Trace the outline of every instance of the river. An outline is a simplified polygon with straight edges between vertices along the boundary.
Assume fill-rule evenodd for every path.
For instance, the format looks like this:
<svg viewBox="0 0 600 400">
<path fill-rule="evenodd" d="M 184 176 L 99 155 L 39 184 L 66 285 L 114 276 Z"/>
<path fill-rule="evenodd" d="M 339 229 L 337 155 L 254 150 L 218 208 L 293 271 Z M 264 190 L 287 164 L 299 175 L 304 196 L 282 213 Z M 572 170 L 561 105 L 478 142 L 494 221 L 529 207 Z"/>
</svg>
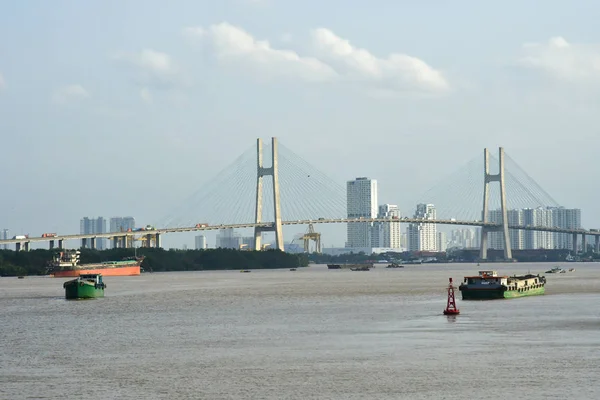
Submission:
<svg viewBox="0 0 600 400">
<path fill-rule="evenodd" d="M 135 277 L 106 277 L 106 298 L 91 300 L 64 300 L 63 279 L 46 277 L 0 278 L 0 399 L 458 399 L 600 399 L 600 264 L 564 264 L 577 270 L 564 274 L 547 274 L 546 295 L 506 300 L 463 302 L 457 290 L 459 317 L 443 317 L 448 276 L 459 283 L 464 275 L 476 274 L 478 269 L 495 269 L 501 274 L 542 273 L 553 264 L 461 264 L 408 266 L 403 269 L 384 269 L 382 265 L 368 272 L 329 270 L 321 264 L 294 271 L 275 270 L 150 273 Z"/>
</svg>

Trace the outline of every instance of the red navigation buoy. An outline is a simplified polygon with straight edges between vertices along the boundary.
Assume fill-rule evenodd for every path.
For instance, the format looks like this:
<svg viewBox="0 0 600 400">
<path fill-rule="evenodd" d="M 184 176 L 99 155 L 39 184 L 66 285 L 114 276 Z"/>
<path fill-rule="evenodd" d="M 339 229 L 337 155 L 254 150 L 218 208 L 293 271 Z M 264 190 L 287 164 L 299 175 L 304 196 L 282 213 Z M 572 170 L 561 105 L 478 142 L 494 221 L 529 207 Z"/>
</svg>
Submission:
<svg viewBox="0 0 600 400">
<path fill-rule="evenodd" d="M 449 278 L 448 295 L 447 302 L 447 306 L 445 310 L 443 312 L 444 315 L 458 315 L 460 312 L 456 305 L 454 290 L 455 289 L 452 282 L 452 278 Z"/>
</svg>

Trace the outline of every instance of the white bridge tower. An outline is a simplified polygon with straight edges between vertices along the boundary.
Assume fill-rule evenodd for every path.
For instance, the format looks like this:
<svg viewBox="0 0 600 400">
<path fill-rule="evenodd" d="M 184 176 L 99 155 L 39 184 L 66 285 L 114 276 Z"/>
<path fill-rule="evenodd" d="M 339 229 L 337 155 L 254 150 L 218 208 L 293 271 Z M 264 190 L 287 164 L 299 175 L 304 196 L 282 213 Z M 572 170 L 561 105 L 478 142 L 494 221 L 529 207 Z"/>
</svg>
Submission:
<svg viewBox="0 0 600 400">
<path fill-rule="evenodd" d="M 282 230 L 281 215 L 280 193 L 279 188 L 278 153 L 277 137 L 272 137 L 272 167 L 263 167 L 263 152 L 262 139 L 257 139 L 257 175 L 256 198 L 256 207 L 255 222 L 258 223 L 262 222 L 263 190 L 263 176 L 272 176 L 273 192 L 274 218 L 273 226 L 267 227 L 255 227 L 254 232 L 254 250 L 261 250 L 261 233 L 267 231 L 275 231 L 276 246 L 279 250 L 284 251 L 284 246 Z"/>
<path fill-rule="evenodd" d="M 499 170 L 498 174 L 493 175 L 489 173 L 489 153 L 488 148 L 484 149 L 484 186 L 483 203 L 482 220 L 484 224 L 489 222 L 489 184 L 492 182 L 498 182 L 500 186 L 501 207 L 502 221 L 501 226 L 495 227 L 481 226 L 480 260 L 487 260 L 488 233 L 492 231 L 501 231 L 504 239 L 504 256 L 505 260 L 512 260 L 512 255 L 511 244 L 508 225 L 506 199 L 506 194 L 504 168 L 504 150 L 501 146 L 499 149 Z"/>
</svg>

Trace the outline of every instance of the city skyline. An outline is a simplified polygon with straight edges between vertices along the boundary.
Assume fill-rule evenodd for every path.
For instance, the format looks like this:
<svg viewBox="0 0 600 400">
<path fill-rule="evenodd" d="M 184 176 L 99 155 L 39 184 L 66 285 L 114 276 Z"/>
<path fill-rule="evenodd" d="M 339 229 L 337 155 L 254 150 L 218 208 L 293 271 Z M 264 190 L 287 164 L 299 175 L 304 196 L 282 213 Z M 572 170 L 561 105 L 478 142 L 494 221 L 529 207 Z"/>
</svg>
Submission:
<svg viewBox="0 0 600 400">
<path fill-rule="evenodd" d="M 599 194 L 593 185 L 580 185 L 595 180 L 594 170 L 580 165 L 594 165 L 599 139 L 595 131 L 600 119 L 595 107 L 600 73 L 595 67 L 600 33 L 592 29 L 597 3 L 570 1 L 570 9 L 579 15 L 577 24 L 564 17 L 564 2 L 546 1 L 542 20 L 537 6 L 512 0 L 495 6 L 482 3 L 425 5 L 418 2 L 384 2 L 385 8 L 359 4 L 342 8 L 339 3 L 222 1 L 202 3 L 182 0 L 179 7 L 169 8 L 134 0 L 126 7 L 111 7 L 102 2 L 44 3 L 32 8 L 27 2 L 6 2 L 0 14 L 0 37 L 12 39 L 1 42 L 0 79 L 0 130 L 6 133 L 0 155 L 5 165 L 18 166 L 20 173 L 5 176 L 0 222 L 12 235 L 43 232 L 74 232 L 72 222 L 84 215 L 135 215 L 140 222 L 157 225 L 166 212 L 187 198 L 259 137 L 276 136 L 339 183 L 358 175 L 376 176 L 381 186 L 380 203 L 396 203 L 404 210 L 415 206 L 392 200 L 430 189 L 445 170 L 456 168 L 486 147 L 505 146 L 531 175 L 565 207 L 586 209 L 582 226 L 600 226 L 600 211 L 595 204 Z M 68 201 L 41 201 L 45 199 L 64 199 L 66 182 L 79 185 L 91 181 L 98 190 L 91 197 L 86 190 L 69 191 Z M 161 159 L 139 168 L 139 160 Z M 569 146 L 554 145 L 567 137 Z M 512 21 L 508 31 L 499 21 Z M 61 171 L 59 181 L 52 171 Z"/>
</svg>

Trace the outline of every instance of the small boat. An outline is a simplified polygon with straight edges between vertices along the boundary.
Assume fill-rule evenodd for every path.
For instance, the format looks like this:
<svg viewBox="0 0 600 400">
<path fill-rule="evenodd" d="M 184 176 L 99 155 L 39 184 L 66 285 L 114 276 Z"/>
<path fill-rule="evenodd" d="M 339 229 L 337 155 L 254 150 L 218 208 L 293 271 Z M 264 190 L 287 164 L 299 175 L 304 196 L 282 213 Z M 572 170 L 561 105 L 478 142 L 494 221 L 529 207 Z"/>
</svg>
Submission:
<svg viewBox="0 0 600 400">
<path fill-rule="evenodd" d="M 567 271 L 563 269 L 564 270 L 562 270 L 558 273 L 562 273 L 560 274 L 565 273 L 567 272 Z"/>
<path fill-rule="evenodd" d="M 397 263 L 392 263 L 385 267 L 386 268 L 404 268 L 404 265 L 396 264 Z"/>
<path fill-rule="evenodd" d="M 575 268 L 571 268 L 570 267 L 569 272 L 571 272 L 575 271 Z"/>
<path fill-rule="evenodd" d="M 24 276 L 18 276 L 18 279 L 24 279 Z"/>
<path fill-rule="evenodd" d="M 353 268 L 350 268 L 351 271 L 370 271 L 370 268 L 365 266 L 361 267 Z"/>
<path fill-rule="evenodd" d="M 341 265 L 339 264 L 327 264 L 329 270 L 330 269 L 341 269 Z"/>
<path fill-rule="evenodd" d="M 101 274 L 82 274 L 77 278 L 66 282 L 62 285 L 65 289 L 65 299 L 83 299 L 104 297 L 104 290 L 107 285 L 103 282 Z"/>
<path fill-rule="evenodd" d="M 290 271 L 296 271 L 296 268 L 290 268 Z"/>
<path fill-rule="evenodd" d="M 553 268 L 552 269 L 545 272 L 546 273 L 550 274 L 553 273 L 559 273 L 564 270 L 563 269 L 557 266 Z"/>
<path fill-rule="evenodd" d="M 249 273 L 252 271 L 250 270 L 242 270 L 239 272 L 244 273 Z"/>
</svg>

